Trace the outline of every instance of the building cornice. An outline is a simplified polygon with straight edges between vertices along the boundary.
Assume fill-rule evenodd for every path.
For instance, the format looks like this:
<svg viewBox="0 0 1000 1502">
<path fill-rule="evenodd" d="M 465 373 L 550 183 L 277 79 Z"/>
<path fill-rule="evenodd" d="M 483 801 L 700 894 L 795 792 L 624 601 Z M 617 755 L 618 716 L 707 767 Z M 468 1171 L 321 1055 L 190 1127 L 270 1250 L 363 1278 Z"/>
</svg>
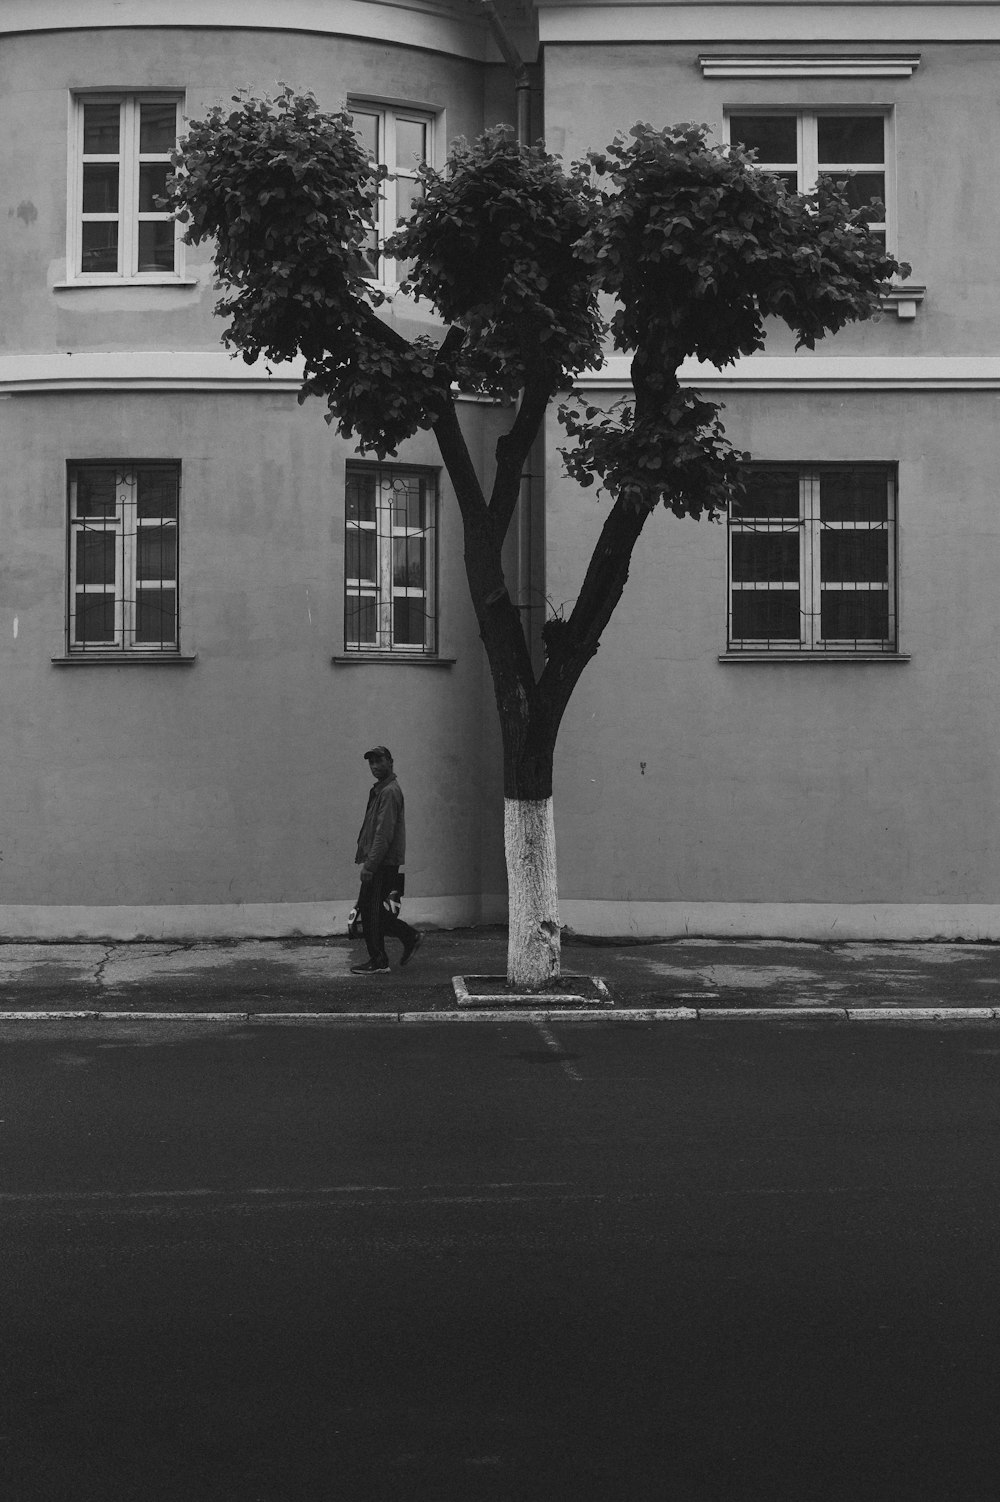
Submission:
<svg viewBox="0 0 1000 1502">
<path fill-rule="evenodd" d="M 704 78 L 772 78 L 911 77 L 919 65 L 920 54 L 821 54 L 812 52 L 755 54 L 701 54 L 698 59 Z"/>
<path fill-rule="evenodd" d="M 682 384 L 706 390 L 786 391 L 827 390 L 1000 390 L 1000 356 L 829 356 L 803 353 L 789 356 L 756 355 L 742 358 L 722 369 L 695 361 L 684 362 L 678 373 Z M 600 370 L 587 371 L 576 378 L 576 386 L 586 390 L 628 391 L 631 387 L 629 356 L 611 356 Z"/>
<path fill-rule="evenodd" d="M 684 43 L 760 43 L 773 47 L 778 38 L 784 44 L 802 43 L 816 49 L 828 44 L 896 44 L 929 41 L 1000 41 L 1000 3 L 971 3 L 967 0 L 843 0 L 767 0 L 761 4 L 729 0 L 628 0 L 620 5 L 603 0 L 538 0 L 540 40 L 542 44 L 643 42 Z"/>
<path fill-rule="evenodd" d="M 303 32 L 364 38 L 430 50 L 481 61 L 497 61 L 500 57 L 479 11 L 461 0 L 0 0 L 0 34 L 140 28 L 238 29 Z M 516 32 L 525 9 L 521 5 L 510 19 Z M 497 8 L 507 10 L 502 1 Z"/>
</svg>

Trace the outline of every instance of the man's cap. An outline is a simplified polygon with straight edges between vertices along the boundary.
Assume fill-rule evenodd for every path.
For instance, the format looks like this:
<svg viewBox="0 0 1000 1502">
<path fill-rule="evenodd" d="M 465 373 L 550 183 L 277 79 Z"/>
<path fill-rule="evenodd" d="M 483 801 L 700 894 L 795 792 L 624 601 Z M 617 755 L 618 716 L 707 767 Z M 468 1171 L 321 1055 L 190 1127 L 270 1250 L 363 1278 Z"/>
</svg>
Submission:
<svg viewBox="0 0 1000 1502">
<path fill-rule="evenodd" d="M 373 758 L 381 758 L 391 762 L 393 759 L 392 754 L 386 746 L 380 745 L 369 750 L 364 753 L 364 760 L 369 761 Z"/>
</svg>

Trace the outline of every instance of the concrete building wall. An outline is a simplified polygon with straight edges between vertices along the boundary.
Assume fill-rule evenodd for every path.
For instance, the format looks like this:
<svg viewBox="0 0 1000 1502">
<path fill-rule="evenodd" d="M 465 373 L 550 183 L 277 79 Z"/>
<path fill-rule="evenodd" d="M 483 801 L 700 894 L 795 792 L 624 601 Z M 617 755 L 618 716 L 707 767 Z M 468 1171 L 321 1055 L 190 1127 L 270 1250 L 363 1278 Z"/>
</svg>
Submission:
<svg viewBox="0 0 1000 1502">
<path fill-rule="evenodd" d="M 762 461 L 880 461 L 898 466 L 899 657 L 873 661 L 719 661 L 728 646 L 726 526 L 653 515 L 636 550 L 626 594 L 564 720 L 555 777 L 563 921 L 580 931 L 635 934 L 734 933 L 810 937 L 1000 937 L 1000 851 L 995 816 L 1000 790 L 1000 709 L 995 578 L 1000 552 L 997 506 L 1000 299 L 993 269 L 998 213 L 991 185 L 998 145 L 992 83 L 1000 58 L 1000 7 L 811 6 L 806 30 L 801 6 L 543 7 L 547 142 L 572 160 L 636 122 L 704 121 L 719 129 L 726 106 L 812 108 L 873 105 L 891 110 L 898 232 L 893 247 L 927 291 L 910 319 L 886 312 L 794 357 L 792 335 L 776 327 L 764 353 L 723 372 L 688 366 L 685 379 L 726 404 L 723 419 L 732 442 Z M 571 604 L 608 503 L 562 477 L 554 432 L 550 441 L 546 558 L 550 599 Z M 707 77 L 701 58 L 726 54 L 746 59 L 906 55 L 919 61 L 902 77 Z M 607 377 L 588 381 L 588 399 L 606 404 L 627 391 L 627 362 L 612 362 Z"/>
<path fill-rule="evenodd" d="M 282 82 L 315 93 L 322 108 L 337 108 L 350 93 L 440 110 L 438 142 L 479 133 L 498 109 L 511 119 L 513 94 L 502 69 L 463 44 L 469 25 L 454 7 L 370 8 L 370 36 L 356 34 L 364 7 L 295 5 L 300 29 L 277 29 L 273 7 L 228 7 L 246 26 L 211 25 L 210 3 L 183 26 L 148 23 L 183 18 L 184 5 L 128 7 L 129 28 L 121 8 L 40 2 L 31 15 L 0 3 L 0 173 L 8 212 L 0 215 L 0 262 L 5 268 L 0 341 L 0 762 L 5 825 L 0 842 L 0 936 L 176 936 L 339 931 L 358 891 L 353 847 L 371 780 L 361 752 L 376 742 L 391 746 L 408 800 L 408 914 L 419 923 L 475 922 L 503 902 L 502 793 L 484 659 L 467 593 L 458 510 L 441 471 L 438 533 L 439 654 L 436 660 L 333 663 L 344 651 L 344 476 L 353 449 L 325 425 L 319 402 L 296 405 L 294 372 L 249 371 L 222 352 L 208 249 L 187 250 L 186 285 L 65 286 L 69 101 L 74 90 L 182 89 L 189 119 L 242 88 L 273 93 Z M 181 464 L 180 555 L 181 659 L 153 663 L 66 662 L 67 462 L 95 459 L 173 459 Z M 498 413 L 471 401 L 460 410 L 471 452 L 485 470 L 496 438 Z M 396 463 L 441 468 L 434 440 L 425 433 L 403 446 Z M 390 314 L 410 330 L 426 316 L 400 299 Z M 389 42 L 384 29 L 391 14 L 404 28 Z"/>
</svg>

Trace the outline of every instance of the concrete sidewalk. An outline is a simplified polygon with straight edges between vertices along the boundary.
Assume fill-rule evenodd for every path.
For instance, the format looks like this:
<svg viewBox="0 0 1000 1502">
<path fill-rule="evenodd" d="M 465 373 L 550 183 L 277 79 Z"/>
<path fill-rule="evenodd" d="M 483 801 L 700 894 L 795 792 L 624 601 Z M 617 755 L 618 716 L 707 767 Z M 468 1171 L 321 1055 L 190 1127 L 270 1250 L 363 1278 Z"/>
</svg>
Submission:
<svg viewBox="0 0 1000 1502">
<path fill-rule="evenodd" d="M 507 933 L 501 928 L 430 931 L 408 967 L 396 969 L 398 946 L 393 946 L 391 974 L 367 977 L 351 975 L 349 966 L 364 958 L 363 947 L 341 938 L 172 943 L 0 943 L 0 1019 L 13 1012 L 124 1011 L 158 1013 L 256 1013 L 383 1014 L 448 1012 L 456 1009 L 453 975 L 504 975 Z M 830 944 L 699 939 L 650 943 L 590 941 L 566 934 L 563 945 L 563 972 L 604 978 L 617 1010 L 698 1009 L 698 1013 L 759 1010 L 896 1011 L 911 1009 L 972 1010 L 986 1018 L 994 1008 L 1000 1018 L 1000 946 L 939 943 Z"/>
</svg>

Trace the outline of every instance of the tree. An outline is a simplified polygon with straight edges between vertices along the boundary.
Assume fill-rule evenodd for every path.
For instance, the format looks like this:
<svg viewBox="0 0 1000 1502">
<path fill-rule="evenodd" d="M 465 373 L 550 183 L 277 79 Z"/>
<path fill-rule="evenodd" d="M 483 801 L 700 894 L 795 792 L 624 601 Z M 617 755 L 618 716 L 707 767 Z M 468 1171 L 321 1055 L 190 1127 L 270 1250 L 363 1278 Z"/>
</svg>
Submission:
<svg viewBox="0 0 1000 1502">
<path fill-rule="evenodd" d="M 650 514 L 661 503 L 677 516 L 721 518 L 739 494 L 742 456 L 727 442 L 715 405 L 679 383 L 678 368 L 690 356 L 721 367 L 764 346 L 766 319 L 779 318 L 795 331 L 797 349 L 877 311 L 889 277 L 908 274 L 867 230 L 865 210 L 851 210 L 835 184 L 810 197 L 790 193 L 736 146 L 712 145 L 706 127 L 688 124 L 657 130 L 645 123 L 569 168 L 538 146 L 518 146 L 504 127 L 454 149 L 444 172 L 421 168 L 423 197 L 385 248 L 411 266 L 408 289 L 431 304 L 442 323 L 439 335 L 405 339 L 379 312 L 384 296 L 372 279 L 368 253 L 383 169 L 367 159 L 346 112 L 322 113 L 313 98 L 284 89 L 275 100 L 235 96 L 231 111 L 217 107 L 192 125 L 176 156 L 168 197 L 191 245 L 213 239 L 219 314 L 230 321 L 222 338 L 247 361 L 305 359 L 300 401 L 317 395 L 341 435 L 382 458 L 421 428 L 433 431 L 462 512 L 468 585 L 492 674 L 503 745 L 506 850 L 510 897 L 509 981 L 535 991 L 559 975 L 559 927 L 552 806 L 553 754 L 562 714 L 623 593 L 633 549 Z M 599 481 L 611 503 L 572 610 L 543 625 L 544 665 L 536 673 L 519 611 L 507 590 L 501 551 L 518 502 L 522 473 L 549 406 L 560 396 L 567 472 L 585 487 Z M 466 446 L 455 409 L 459 391 L 511 403 L 512 419 L 496 445 L 495 472 L 487 495 Z M 608 346 L 631 355 L 633 396 L 605 411 L 572 398 L 573 376 L 600 363 Z"/>
</svg>

